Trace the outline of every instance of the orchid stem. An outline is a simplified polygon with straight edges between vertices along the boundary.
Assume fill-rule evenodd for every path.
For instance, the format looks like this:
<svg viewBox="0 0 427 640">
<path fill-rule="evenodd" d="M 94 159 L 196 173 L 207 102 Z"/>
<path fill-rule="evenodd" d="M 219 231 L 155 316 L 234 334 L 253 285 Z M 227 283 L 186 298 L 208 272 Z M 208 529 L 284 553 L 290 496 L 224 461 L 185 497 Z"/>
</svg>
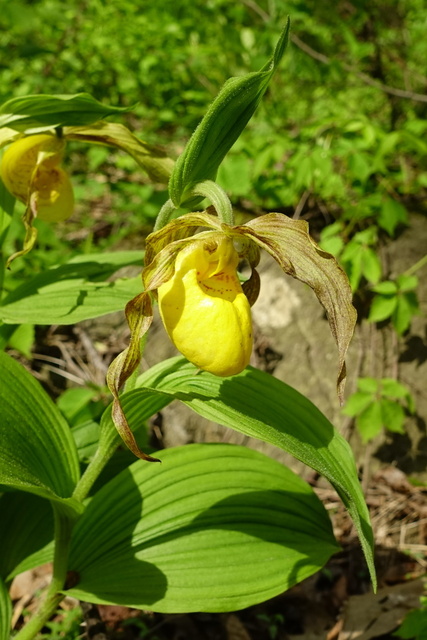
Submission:
<svg viewBox="0 0 427 640">
<path fill-rule="evenodd" d="M 157 231 L 165 226 L 171 219 L 172 215 L 177 208 L 174 204 L 171 199 L 170 199 L 165 202 L 160 211 L 155 222 L 154 231 Z"/>
<path fill-rule="evenodd" d="M 193 196 L 201 196 L 208 199 L 214 207 L 221 221 L 222 222 L 232 226 L 234 225 L 234 218 L 232 206 L 229 198 L 224 190 L 218 184 L 211 180 L 206 180 L 195 185 L 191 190 L 190 194 Z"/>
<path fill-rule="evenodd" d="M 71 533 L 74 524 L 73 520 L 54 505 L 53 504 L 54 514 L 55 538 L 55 550 L 53 566 L 53 576 L 44 598 L 38 610 L 29 622 L 14 636 L 14 640 L 31 640 L 43 627 L 49 620 L 56 611 L 59 604 L 65 596 L 60 592 L 64 587 L 66 579 Z"/>
</svg>

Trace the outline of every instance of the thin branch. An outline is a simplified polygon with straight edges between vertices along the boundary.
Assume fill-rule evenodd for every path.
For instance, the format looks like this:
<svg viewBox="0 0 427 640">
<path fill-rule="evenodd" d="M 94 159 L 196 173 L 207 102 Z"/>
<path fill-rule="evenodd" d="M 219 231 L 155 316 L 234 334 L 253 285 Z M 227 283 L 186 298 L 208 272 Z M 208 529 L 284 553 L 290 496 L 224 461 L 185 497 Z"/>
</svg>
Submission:
<svg viewBox="0 0 427 640">
<path fill-rule="evenodd" d="M 397 97 L 410 100 L 427 103 L 427 95 L 404 90 L 389 86 L 374 79 L 368 75 L 353 68 L 352 66 L 340 61 L 340 63 L 347 72 L 355 75 L 365 83 L 384 92 Z M 310 56 L 324 64 L 330 64 L 333 60 L 327 56 L 313 49 L 305 43 L 295 34 L 291 34 L 290 38 L 295 45 Z"/>
<path fill-rule="evenodd" d="M 367 74 L 361 72 L 344 62 L 339 60 L 340 63 L 347 72 L 357 76 L 361 80 L 365 83 L 390 95 L 419 102 L 427 103 L 427 95 L 392 87 L 374 79 Z M 332 63 L 333 59 L 315 50 L 299 38 L 296 34 L 292 33 L 290 36 L 291 41 L 302 51 L 314 59 L 324 64 L 328 65 Z M 253 0 L 242 0 L 242 2 L 260 16 L 265 23 L 269 22 L 272 18 Z"/>
<path fill-rule="evenodd" d="M 293 215 L 293 219 L 297 220 L 298 219 L 299 219 L 301 214 L 308 199 L 311 193 L 311 189 L 306 189 L 301 197 Z"/>
<path fill-rule="evenodd" d="M 271 20 L 271 16 L 266 12 L 253 0 L 242 0 L 242 3 L 249 7 L 251 9 L 256 13 L 262 18 L 264 22 L 268 22 Z"/>
<path fill-rule="evenodd" d="M 291 34 L 290 38 L 293 43 L 299 48 L 311 57 L 325 64 L 330 64 L 332 60 L 328 57 L 322 53 L 318 52 L 313 49 L 299 38 L 296 34 Z"/>
</svg>

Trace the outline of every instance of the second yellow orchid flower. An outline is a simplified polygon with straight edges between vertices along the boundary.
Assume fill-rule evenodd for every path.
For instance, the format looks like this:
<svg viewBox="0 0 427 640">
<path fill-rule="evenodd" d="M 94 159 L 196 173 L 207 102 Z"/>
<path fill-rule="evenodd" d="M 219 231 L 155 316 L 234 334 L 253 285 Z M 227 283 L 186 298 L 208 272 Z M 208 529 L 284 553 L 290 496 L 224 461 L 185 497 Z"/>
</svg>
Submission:
<svg viewBox="0 0 427 640">
<path fill-rule="evenodd" d="M 72 215 L 74 207 L 74 198 L 71 182 L 67 174 L 60 166 L 63 157 L 64 141 L 55 135 L 47 134 L 38 134 L 21 138 L 12 143 L 4 153 L 0 167 L 0 175 L 8 191 L 22 202 L 30 206 L 33 216 L 48 222 L 56 222 L 65 220 Z"/>
</svg>

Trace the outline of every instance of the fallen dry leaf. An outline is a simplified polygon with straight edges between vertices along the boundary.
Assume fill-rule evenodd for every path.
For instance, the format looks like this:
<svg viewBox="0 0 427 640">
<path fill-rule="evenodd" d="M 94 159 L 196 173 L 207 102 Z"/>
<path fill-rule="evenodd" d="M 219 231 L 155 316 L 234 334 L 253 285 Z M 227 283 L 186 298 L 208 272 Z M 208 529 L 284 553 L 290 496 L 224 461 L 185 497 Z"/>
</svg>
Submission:
<svg viewBox="0 0 427 640">
<path fill-rule="evenodd" d="M 339 635 L 337 640 L 368 640 L 389 633 L 398 627 L 409 610 L 420 607 L 420 597 L 424 591 L 423 581 L 419 579 L 405 583 L 380 589 L 377 594 L 370 593 L 352 596 L 345 605 L 343 617 L 343 628 Z"/>
</svg>

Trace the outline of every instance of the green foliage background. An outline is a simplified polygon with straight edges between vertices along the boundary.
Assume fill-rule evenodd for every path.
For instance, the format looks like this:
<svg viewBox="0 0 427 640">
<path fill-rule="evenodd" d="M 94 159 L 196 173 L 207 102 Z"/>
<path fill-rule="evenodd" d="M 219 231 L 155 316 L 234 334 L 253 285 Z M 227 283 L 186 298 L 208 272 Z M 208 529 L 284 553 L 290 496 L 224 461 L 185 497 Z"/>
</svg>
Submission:
<svg viewBox="0 0 427 640">
<path fill-rule="evenodd" d="M 151 142 L 175 143 L 178 153 L 226 78 L 260 68 L 270 54 L 288 13 L 292 20 L 293 44 L 257 115 L 229 157 L 221 170 L 220 180 L 236 201 L 244 196 L 246 205 L 272 210 L 292 209 L 302 203 L 331 222 L 342 215 L 345 221 L 344 237 L 358 222 L 373 218 L 391 235 L 398 224 L 406 220 L 404 208 L 391 210 L 394 202 L 418 197 L 427 185 L 425 130 L 427 102 L 399 97 L 379 88 L 377 83 L 413 94 L 425 94 L 427 80 L 424 73 L 426 8 L 422 0 L 394 1 L 391 6 L 386 0 L 342 2 L 288 1 L 271 0 L 232 2 L 226 0 L 137 2 L 92 0 L 63 4 L 60 0 L 0 2 L 1 49 L 6 52 L 1 64 L 0 101 L 30 93 L 75 93 L 86 90 L 99 99 L 121 107 L 138 103 L 126 123 Z M 92 148 L 83 159 L 76 144 L 70 160 L 74 174 L 93 172 L 93 183 L 79 192 L 91 202 L 110 196 L 109 208 L 149 219 L 155 215 L 162 198 L 147 185 L 139 191 L 141 177 L 133 175 L 135 168 L 127 157 L 112 158 L 107 149 Z M 107 177 L 108 186 L 99 177 L 99 172 Z"/>
</svg>

